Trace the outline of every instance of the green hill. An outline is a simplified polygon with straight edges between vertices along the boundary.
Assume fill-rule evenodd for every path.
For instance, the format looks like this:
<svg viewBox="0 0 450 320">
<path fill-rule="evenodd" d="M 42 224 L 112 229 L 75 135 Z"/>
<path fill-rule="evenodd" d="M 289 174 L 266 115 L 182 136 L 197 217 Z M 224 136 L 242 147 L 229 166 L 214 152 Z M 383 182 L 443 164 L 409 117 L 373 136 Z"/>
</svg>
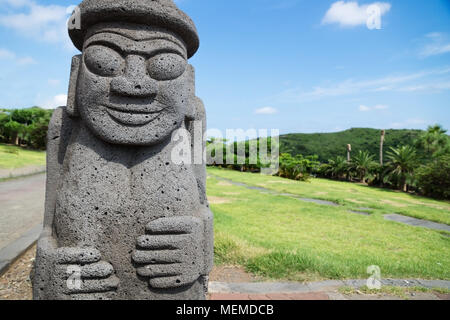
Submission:
<svg viewBox="0 0 450 320">
<path fill-rule="evenodd" d="M 297 134 L 280 135 L 280 153 L 289 153 L 293 155 L 301 154 L 306 156 L 315 154 L 319 156 L 319 161 L 326 161 L 337 156 L 342 156 L 346 157 L 346 148 L 347 144 L 352 144 L 352 153 L 354 154 L 360 150 L 364 151 L 368 151 L 374 155 L 379 161 L 379 154 L 380 136 L 381 130 L 366 128 L 353 128 L 345 131 L 333 133 Z M 386 151 L 391 147 L 396 147 L 401 145 L 412 144 L 422 131 L 418 130 L 386 130 L 386 135 L 384 147 Z"/>
</svg>

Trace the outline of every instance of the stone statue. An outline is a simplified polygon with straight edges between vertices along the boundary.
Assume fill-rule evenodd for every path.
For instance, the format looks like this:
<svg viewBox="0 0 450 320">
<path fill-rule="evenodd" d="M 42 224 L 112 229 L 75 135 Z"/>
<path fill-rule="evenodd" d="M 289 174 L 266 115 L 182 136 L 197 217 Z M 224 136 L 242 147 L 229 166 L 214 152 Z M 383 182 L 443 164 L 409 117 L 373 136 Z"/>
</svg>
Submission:
<svg viewBox="0 0 450 320">
<path fill-rule="evenodd" d="M 201 123 L 204 131 L 206 126 L 204 107 L 200 99 L 195 96 L 194 69 L 187 61 L 198 50 L 199 42 L 194 23 L 170 0 L 84 0 L 76 11 L 79 15 L 80 28 L 69 29 L 69 34 L 74 44 L 83 54 L 73 57 L 67 106 L 56 109 L 50 124 L 48 136 L 47 183 L 44 230 L 38 242 L 37 255 L 33 272 L 33 299 L 204 299 L 213 262 L 213 219 L 205 194 L 206 173 L 205 164 L 174 164 L 170 156 L 176 142 L 171 139 L 172 133 L 181 127 L 192 133 L 194 120 Z"/>
</svg>

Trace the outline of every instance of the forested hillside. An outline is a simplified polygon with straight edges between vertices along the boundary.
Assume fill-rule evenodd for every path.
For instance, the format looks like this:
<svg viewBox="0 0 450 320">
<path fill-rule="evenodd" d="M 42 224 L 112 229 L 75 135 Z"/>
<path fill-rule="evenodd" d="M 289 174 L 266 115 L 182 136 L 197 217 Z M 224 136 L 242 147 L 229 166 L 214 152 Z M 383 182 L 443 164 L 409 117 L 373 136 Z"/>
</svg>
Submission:
<svg viewBox="0 0 450 320">
<path fill-rule="evenodd" d="M 367 128 L 353 128 L 348 130 L 334 133 L 294 134 L 282 135 L 280 138 L 280 149 L 281 153 L 289 153 L 294 156 L 298 154 L 306 155 L 318 155 L 320 161 L 324 162 L 337 156 L 341 156 L 346 157 L 346 152 L 347 144 L 352 144 L 352 149 L 355 154 L 360 151 L 368 151 L 375 156 L 375 160 L 379 158 L 380 130 Z M 413 145 L 415 139 L 417 139 L 422 131 L 418 130 L 386 130 L 386 136 L 384 146 L 385 150 L 389 150 L 390 147 L 395 147 L 405 145 Z"/>
</svg>

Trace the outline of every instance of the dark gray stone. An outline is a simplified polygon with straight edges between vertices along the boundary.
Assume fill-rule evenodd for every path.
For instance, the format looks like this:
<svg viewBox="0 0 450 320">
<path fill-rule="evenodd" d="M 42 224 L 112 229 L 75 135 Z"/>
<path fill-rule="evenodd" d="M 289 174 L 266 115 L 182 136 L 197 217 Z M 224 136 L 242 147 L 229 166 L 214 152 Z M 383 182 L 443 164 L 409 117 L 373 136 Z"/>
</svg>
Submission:
<svg viewBox="0 0 450 320">
<path fill-rule="evenodd" d="M 426 220 L 418 219 L 410 217 L 397 214 L 388 214 L 383 216 L 387 220 L 393 221 L 413 226 L 423 227 L 426 228 L 441 231 L 445 231 L 450 232 L 450 226 L 447 225 Z"/>
<path fill-rule="evenodd" d="M 370 213 L 362 211 L 354 210 L 348 210 L 348 212 L 360 215 L 368 216 L 372 215 Z"/>
<path fill-rule="evenodd" d="M 201 122 L 203 133 L 206 127 L 205 112 L 201 100 L 195 96 L 194 69 L 186 60 L 198 49 L 198 37 L 193 23 L 185 14 L 178 10 L 172 0 L 85 0 L 80 4 L 81 30 L 69 30 L 71 38 L 83 54 L 73 57 L 67 106 L 56 110 L 50 123 L 48 136 L 47 183 L 44 230 L 38 242 L 37 254 L 33 278 L 33 299 L 159 299 L 205 299 L 209 275 L 213 262 L 213 219 L 205 194 L 206 175 L 205 164 L 175 163 L 171 156 L 177 144 L 171 137 L 176 130 L 183 129 L 193 135 L 194 121 Z M 202 136 L 192 136 L 192 146 L 200 144 L 204 148 Z"/>
</svg>

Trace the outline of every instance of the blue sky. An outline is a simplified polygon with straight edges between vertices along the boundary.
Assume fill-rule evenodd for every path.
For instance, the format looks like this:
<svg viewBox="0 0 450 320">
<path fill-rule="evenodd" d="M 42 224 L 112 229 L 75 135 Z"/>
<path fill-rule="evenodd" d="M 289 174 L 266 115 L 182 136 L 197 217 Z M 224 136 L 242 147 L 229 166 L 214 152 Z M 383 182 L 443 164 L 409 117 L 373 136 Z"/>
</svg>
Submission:
<svg viewBox="0 0 450 320">
<path fill-rule="evenodd" d="M 283 0 L 178 0 L 179 7 L 192 17 L 199 31 L 201 42 L 200 51 L 190 60 L 197 70 L 197 93 L 206 103 L 209 128 L 278 129 L 283 133 L 296 132 L 326 132 L 343 130 L 352 127 L 397 128 L 426 128 L 429 124 L 439 123 L 450 130 L 450 0 L 389 0 L 378 3 L 382 29 L 369 29 L 367 25 L 367 8 L 373 1 Z M 30 0 L 0 0 L 0 107 L 19 108 L 40 105 L 48 108 L 63 104 L 67 91 L 71 57 L 77 53 L 66 34 L 67 7 L 78 4 L 78 1 Z"/>
</svg>

